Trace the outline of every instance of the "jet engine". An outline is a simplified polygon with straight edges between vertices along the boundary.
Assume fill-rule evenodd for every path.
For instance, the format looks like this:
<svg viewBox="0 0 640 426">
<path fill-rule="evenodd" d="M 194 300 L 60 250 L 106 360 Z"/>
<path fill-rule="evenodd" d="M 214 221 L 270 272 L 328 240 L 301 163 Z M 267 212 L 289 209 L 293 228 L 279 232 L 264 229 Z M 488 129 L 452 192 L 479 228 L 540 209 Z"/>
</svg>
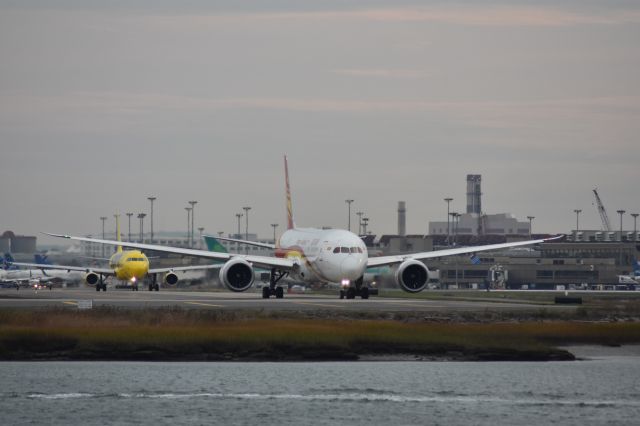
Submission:
<svg viewBox="0 0 640 426">
<path fill-rule="evenodd" d="M 406 292 L 415 293 L 422 291 L 426 287 L 428 279 L 428 268 L 423 263 L 416 260 L 411 259 L 405 261 L 399 265 L 395 273 L 395 279 L 398 285 Z"/>
<path fill-rule="evenodd" d="M 84 281 L 89 285 L 96 285 L 99 281 L 99 275 L 93 272 L 88 272 L 85 276 Z"/>
<path fill-rule="evenodd" d="M 164 278 L 164 282 L 167 284 L 172 286 L 177 284 L 179 280 L 178 276 L 173 272 L 169 272 L 165 274 Z"/>
<path fill-rule="evenodd" d="M 250 263 L 243 259 L 236 258 L 228 261 L 224 265 L 220 270 L 219 275 L 220 281 L 230 290 L 236 292 L 244 292 L 252 286 L 254 279 L 254 270 Z"/>
</svg>

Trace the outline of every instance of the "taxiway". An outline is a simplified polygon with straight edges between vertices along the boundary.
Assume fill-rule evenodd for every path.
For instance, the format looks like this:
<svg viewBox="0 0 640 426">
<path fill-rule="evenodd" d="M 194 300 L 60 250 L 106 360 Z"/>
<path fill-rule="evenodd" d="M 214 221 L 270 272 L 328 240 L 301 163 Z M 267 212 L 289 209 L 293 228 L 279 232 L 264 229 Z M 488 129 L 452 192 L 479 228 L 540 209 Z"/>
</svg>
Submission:
<svg viewBox="0 0 640 426">
<path fill-rule="evenodd" d="M 126 290 L 111 290 L 107 292 L 97 292 L 89 287 L 77 289 L 29 290 L 0 289 L 0 308 L 14 308 L 77 307 L 80 301 L 92 300 L 92 307 L 111 307 L 136 309 L 145 308 L 170 308 L 168 307 L 207 309 L 283 311 L 305 311 L 316 310 L 380 312 L 427 312 L 450 311 L 487 311 L 558 309 L 573 309 L 573 307 L 483 300 L 473 301 L 412 299 L 381 297 L 373 297 L 367 300 L 357 299 L 350 300 L 346 299 L 341 300 L 336 296 L 305 294 L 286 294 L 283 299 L 264 299 L 256 292 L 237 293 L 227 292 L 193 292 L 171 291 L 150 292 L 144 291 L 134 292 Z"/>
</svg>

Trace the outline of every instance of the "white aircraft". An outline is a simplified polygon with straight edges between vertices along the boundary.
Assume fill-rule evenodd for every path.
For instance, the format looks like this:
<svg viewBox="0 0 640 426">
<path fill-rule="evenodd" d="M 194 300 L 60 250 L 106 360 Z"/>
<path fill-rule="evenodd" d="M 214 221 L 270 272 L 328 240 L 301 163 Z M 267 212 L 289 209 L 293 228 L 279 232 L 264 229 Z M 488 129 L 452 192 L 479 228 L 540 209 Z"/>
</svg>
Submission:
<svg viewBox="0 0 640 426">
<path fill-rule="evenodd" d="M 341 283 L 340 298 L 354 299 L 357 295 L 364 299 L 369 298 L 369 288 L 362 284 L 366 269 L 370 267 L 392 266 L 395 281 L 403 290 L 413 293 L 422 291 L 427 285 L 429 271 L 423 261 L 428 259 L 536 244 L 562 237 L 471 247 L 456 248 L 436 251 L 389 256 L 369 257 L 366 246 L 359 236 L 346 230 L 333 229 L 299 228 L 294 225 L 287 161 L 286 155 L 284 161 L 285 171 L 288 229 L 280 237 L 276 245 L 224 238 L 224 240 L 241 242 L 250 245 L 274 248 L 276 257 L 224 253 L 137 243 L 125 243 L 126 246 L 143 250 L 151 250 L 212 259 L 224 262 L 219 272 L 220 280 L 230 291 L 241 292 L 248 290 L 253 284 L 255 277 L 254 268 L 266 268 L 271 270 L 270 287 L 263 287 L 262 298 L 268 298 L 273 295 L 277 298 L 283 298 L 284 289 L 276 284 L 286 276 L 302 282 Z M 83 241 L 117 246 L 124 243 L 115 241 L 46 233 L 47 235 L 79 241 Z"/>
<path fill-rule="evenodd" d="M 29 286 L 47 283 L 51 283 L 55 281 L 78 282 L 82 279 L 81 274 L 76 272 L 60 271 L 45 271 L 36 267 L 42 264 L 27 264 L 31 269 L 13 269 L 17 265 L 9 254 L 3 260 L 4 267 L 0 271 L 0 282 L 5 283 L 14 283 L 18 285 L 22 285 L 29 284 Z"/>
</svg>

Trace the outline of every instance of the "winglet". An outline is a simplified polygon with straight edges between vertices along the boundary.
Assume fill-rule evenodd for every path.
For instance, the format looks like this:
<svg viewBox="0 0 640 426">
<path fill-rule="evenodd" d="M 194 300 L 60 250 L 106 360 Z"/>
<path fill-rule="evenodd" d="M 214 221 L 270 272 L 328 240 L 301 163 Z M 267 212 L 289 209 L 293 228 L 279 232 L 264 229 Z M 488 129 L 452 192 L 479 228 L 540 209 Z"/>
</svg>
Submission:
<svg viewBox="0 0 640 426">
<path fill-rule="evenodd" d="M 52 236 L 55 237 L 62 238 L 71 239 L 71 236 L 67 235 L 59 234 L 50 233 L 46 232 L 40 232 L 46 235 Z"/>
</svg>

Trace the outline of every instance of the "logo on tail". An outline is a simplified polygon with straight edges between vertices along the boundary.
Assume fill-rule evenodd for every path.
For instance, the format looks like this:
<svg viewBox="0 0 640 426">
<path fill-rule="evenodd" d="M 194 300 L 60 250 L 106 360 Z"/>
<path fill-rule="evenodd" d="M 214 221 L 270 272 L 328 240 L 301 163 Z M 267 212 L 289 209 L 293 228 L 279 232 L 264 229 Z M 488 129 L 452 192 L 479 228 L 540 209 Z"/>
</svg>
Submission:
<svg viewBox="0 0 640 426">
<path fill-rule="evenodd" d="M 5 253 L 3 258 L 2 259 L 2 269 L 6 270 L 10 270 L 17 269 L 17 267 L 11 264 L 15 261 L 10 253 Z"/>
<path fill-rule="evenodd" d="M 287 219 L 287 229 L 291 229 L 295 228 L 295 225 L 293 217 L 292 206 L 290 186 L 289 180 L 288 165 L 287 158 L 285 154 L 284 158 L 285 172 L 286 194 Z"/>
</svg>

